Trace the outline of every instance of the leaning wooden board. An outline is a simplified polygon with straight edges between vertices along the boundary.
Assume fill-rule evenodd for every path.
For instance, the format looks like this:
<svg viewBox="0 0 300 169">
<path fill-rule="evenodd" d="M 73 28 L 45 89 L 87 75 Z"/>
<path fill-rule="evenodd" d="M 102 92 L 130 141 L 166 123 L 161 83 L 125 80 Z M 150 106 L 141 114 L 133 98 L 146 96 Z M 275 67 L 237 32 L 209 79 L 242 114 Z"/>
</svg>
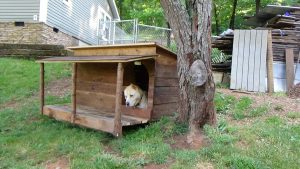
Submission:
<svg viewBox="0 0 300 169">
<path fill-rule="evenodd" d="M 232 61 L 231 80 L 230 87 L 231 89 L 248 91 L 261 92 L 266 92 L 266 66 L 267 44 L 268 30 L 235 30 L 234 34 L 234 39 Z"/>
</svg>

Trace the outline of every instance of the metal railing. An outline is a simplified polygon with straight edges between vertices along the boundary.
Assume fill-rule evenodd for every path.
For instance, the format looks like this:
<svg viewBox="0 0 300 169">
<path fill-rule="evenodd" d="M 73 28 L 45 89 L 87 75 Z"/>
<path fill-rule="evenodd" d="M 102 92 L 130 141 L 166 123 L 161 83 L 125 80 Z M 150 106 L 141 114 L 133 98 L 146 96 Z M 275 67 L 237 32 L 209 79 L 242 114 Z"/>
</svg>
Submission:
<svg viewBox="0 0 300 169">
<path fill-rule="evenodd" d="M 138 19 L 132 20 L 110 21 L 99 21 L 97 36 L 98 34 L 98 45 L 115 44 L 137 43 L 150 42 L 155 42 L 168 48 L 174 51 L 176 50 L 176 45 L 172 33 L 171 29 L 153 26 L 141 24 L 138 24 Z"/>
</svg>

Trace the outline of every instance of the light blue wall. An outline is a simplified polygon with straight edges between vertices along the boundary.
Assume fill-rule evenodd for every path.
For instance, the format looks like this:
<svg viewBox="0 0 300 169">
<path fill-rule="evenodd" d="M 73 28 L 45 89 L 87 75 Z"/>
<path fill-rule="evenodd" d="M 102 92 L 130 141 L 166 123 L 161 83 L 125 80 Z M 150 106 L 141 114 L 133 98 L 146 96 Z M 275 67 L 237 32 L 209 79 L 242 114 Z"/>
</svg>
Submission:
<svg viewBox="0 0 300 169">
<path fill-rule="evenodd" d="M 100 8 L 104 9 L 113 19 L 111 9 L 107 1 L 108 0 L 69 0 L 70 4 L 68 5 L 63 2 L 63 0 L 49 0 L 48 4 L 47 17 L 46 23 L 51 26 L 57 28 L 62 31 L 82 40 L 87 43 L 92 44 L 97 44 L 98 40 L 97 39 L 97 29 L 99 16 L 99 12 Z"/>
<path fill-rule="evenodd" d="M 0 21 L 27 21 L 38 22 L 33 20 L 33 15 L 39 15 L 39 12 L 40 0 L 0 0 Z"/>
</svg>

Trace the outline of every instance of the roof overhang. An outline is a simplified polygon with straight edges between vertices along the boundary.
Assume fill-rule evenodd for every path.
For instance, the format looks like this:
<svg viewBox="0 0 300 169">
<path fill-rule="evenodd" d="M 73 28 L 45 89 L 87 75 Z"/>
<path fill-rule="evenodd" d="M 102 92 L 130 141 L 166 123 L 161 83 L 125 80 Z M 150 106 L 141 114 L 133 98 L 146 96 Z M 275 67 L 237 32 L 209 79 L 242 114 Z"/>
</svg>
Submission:
<svg viewBox="0 0 300 169">
<path fill-rule="evenodd" d="M 143 56 L 139 56 L 134 55 L 130 56 L 74 56 L 56 57 L 52 57 L 36 61 L 39 63 L 51 63 L 55 62 L 74 63 L 122 63 L 138 61 L 144 60 L 153 59 L 157 56 L 155 55 Z"/>
<path fill-rule="evenodd" d="M 117 6 L 116 5 L 115 0 L 107 0 L 110 7 L 111 8 L 114 19 L 115 20 L 120 20 L 120 18 Z"/>
</svg>

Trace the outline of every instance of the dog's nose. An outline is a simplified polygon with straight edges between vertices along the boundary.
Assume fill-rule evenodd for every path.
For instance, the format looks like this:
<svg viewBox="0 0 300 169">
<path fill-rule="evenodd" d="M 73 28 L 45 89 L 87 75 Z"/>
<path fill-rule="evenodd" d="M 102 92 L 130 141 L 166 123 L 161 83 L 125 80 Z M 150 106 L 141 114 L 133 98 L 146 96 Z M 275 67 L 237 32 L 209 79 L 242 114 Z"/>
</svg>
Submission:
<svg viewBox="0 0 300 169">
<path fill-rule="evenodd" d="M 129 102 L 126 102 L 126 106 L 129 106 Z"/>
</svg>

